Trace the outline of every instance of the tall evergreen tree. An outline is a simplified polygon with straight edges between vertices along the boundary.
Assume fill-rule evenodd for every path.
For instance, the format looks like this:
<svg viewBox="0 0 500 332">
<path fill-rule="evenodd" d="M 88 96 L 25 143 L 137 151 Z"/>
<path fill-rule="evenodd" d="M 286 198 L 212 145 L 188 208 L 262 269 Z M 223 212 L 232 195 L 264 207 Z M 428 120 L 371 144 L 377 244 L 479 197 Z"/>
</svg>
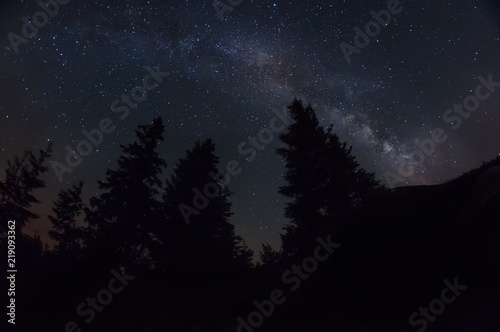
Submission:
<svg viewBox="0 0 500 332">
<path fill-rule="evenodd" d="M 33 192 L 37 189 L 45 188 L 45 182 L 39 177 L 47 171 L 46 160 L 52 155 L 52 147 L 50 143 L 45 150 L 40 150 L 37 156 L 31 151 L 25 151 L 21 159 L 16 156 L 13 161 L 8 161 L 8 166 L 5 172 L 5 177 L 4 181 L 0 181 L 0 211 L 1 215 L 10 220 L 16 220 L 16 232 L 20 235 L 21 230 L 30 219 L 35 219 L 40 217 L 30 211 L 33 203 L 39 203 L 39 200 L 35 197 Z M 2 231 L 7 223 L 2 223 Z"/>
<path fill-rule="evenodd" d="M 231 204 L 228 200 L 230 193 L 228 187 L 221 183 L 222 175 L 217 168 L 220 158 L 214 154 L 215 146 L 210 138 L 202 142 L 197 142 L 192 150 L 187 151 L 186 158 L 180 159 L 175 168 L 174 173 L 167 184 L 164 196 L 166 222 L 160 237 L 163 243 L 162 255 L 165 267 L 171 264 L 188 269 L 224 269 L 236 264 L 249 266 L 253 253 L 245 246 L 241 237 L 235 235 L 234 227 L 229 221 L 231 214 Z"/>
<path fill-rule="evenodd" d="M 121 264 L 128 268 L 139 267 L 148 269 L 152 267 L 151 251 L 154 246 L 155 238 L 155 227 L 159 222 L 161 208 L 160 191 L 162 184 L 159 176 L 166 165 L 165 160 L 158 155 L 157 148 L 163 139 L 164 125 L 161 118 L 155 118 L 150 125 L 139 125 L 136 131 L 137 141 L 125 146 L 121 145 L 124 154 L 118 158 L 118 169 L 114 170 L 108 169 L 105 181 L 98 181 L 99 187 L 104 192 L 97 197 L 93 197 L 90 201 L 91 209 L 86 209 L 86 218 L 93 232 L 94 249 L 102 259 L 112 260 L 107 264 Z"/>
<path fill-rule="evenodd" d="M 281 256 L 280 252 L 273 250 L 272 246 L 268 243 L 262 243 L 262 250 L 260 253 L 260 261 L 264 266 L 268 265 L 272 265 L 277 263 L 280 260 Z"/>
<path fill-rule="evenodd" d="M 21 303 L 32 301 L 32 294 L 30 290 L 39 290 L 34 286 L 40 279 L 40 272 L 43 268 L 43 246 L 39 236 L 36 232 L 34 236 L 25 235 L 22 231 L 24 226 L 33 219 L 40 217 L 31 211 L 32 205 L 39 202 L 34 193 L 38 189 L 45 188 L 45 182 L 40 178 L 47 170 L 46 162 L 52 153 L 52 147 L 50 143 L 45 150 L 39 150 L 38 155 L 30 151 L 25 151 L 20 159 L 17 155 L 12 161 L 8 161 L 8 166 L 5 171 L 5 179 L 0 182 L 0 214 L 4 220 L 0 223 L 0 232 L 7 234 L 8 221 L 15 221 L 15 241 L 16 247 L 15 254 L 15 268 L 19 271 L 16 278 L 16 295 Z"/>
<path fill-rule="evenodd" d="M 345 143 L 341 143 L 337 135 L 332 133 L 332 125 L 325 130 L 319 123 L 314 110 L 310 105 L 304 108 L 302 102 L 296 99 L 288 108 L 292 122 L 287 131 L 280 135 L 280 139 L 285 143 L 286 147 L 278 149 L 277 153 L 285 159 L 287 171 L 285 177 L 288 183 L 280 188 L 279 192 L 292 200 L 285 206 L 285 216 L 291 219 L 291 225 L 285 227 L 286 233 L 282 236 L 283 250 L 286 255 L 293 255 L 297 252 L 307 250 L 314 242 L 319 233 L 331 230 L 332 224 L 345 218 L 355 206 L 361 202 L 369 190 L 377 186 L 373 174 L 369 174 L 359 167 L 358 163 Z"/>
<path fill-rule="evenodd" d="M 84 206 L 81 197 L 83 183 L 80 182 L 68 190 L 62 190 L 58 195 L 58 200 L 54 204 L 52 209 L 56 216 L 47 216 L 53 225 L 54 230 L 49 231 L 49 236 L 57 242 L 55 246 L 55 253 L 60 257 L 66 257 L 76 259 L 81 255 L 85 238 L 85 229 L 76 225 L 77 218 L 82 214 Z"/>
</svg>

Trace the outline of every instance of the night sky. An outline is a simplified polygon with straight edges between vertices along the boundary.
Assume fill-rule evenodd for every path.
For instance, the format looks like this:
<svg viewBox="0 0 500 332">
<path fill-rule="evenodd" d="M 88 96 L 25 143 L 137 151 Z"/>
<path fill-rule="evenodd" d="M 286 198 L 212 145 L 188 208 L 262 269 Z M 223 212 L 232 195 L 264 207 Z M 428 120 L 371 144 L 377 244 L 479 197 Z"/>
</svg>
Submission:
<svg viewBox="0 0 500 332">
<path fill-rule="evenodd" d="M 175 164 L 198 139 L 213 137 L 222 167 L 230 160 L 238 160 L 244 170 L 230 181 L 234 215 L 231 221 L 250 247 L 258 252 L 262 241 L 279 247 L 279 234 L 286 221 L 282 214 L 286 199 L 277 193 L 283 183 L 284 163 L 275 153 L 280 144 L 277 135 L 250 161 L 237 151 L 239 146 L 264 128 L 269 127 L 275 110 L 282 111 L 296 97 L 312 105 L 323 125 L 333 124 L 334 132 L 350 145 L 362 166 L 383 180 L 386 172 L 396 173 L 401 160 L 407 160 L 416 148 L 415 140 L 429 139 L 434 128 L 442 128 L 447 137 L 411 176 L 395 185 L 436 184 L 455 177 L 500 154 L 500 86 L 454 129 L 444 118 L 445 111 L 474 93 L 481 77 L 500 82 L 500 17 L 494 1 L 403 1 L 389 23 L 363 48 L 346 60 L 340 45 L 346 43 L 354 46 L 355 27 L 364 28 L 371 18 L 370 12 L 389 8 L 386 1 L 243 1 L 220 17 L 211 0 L 179 1 L 112 0 L 108 1 L 66 1 L 38 31 L 14 47 L 9 39 L 14 34 L 22 37 L 23 17 L 31 18 L 42 9 L 35 1 L 4 0 L 0 6 L 1 55 L 0 60 L 0 164 L 3 172 L 7 160 L 27 149 L 44 148 L 49 141 L 54 144 L 53 162 L 64 163 L 67 144 L 73 148 L 85 138 L 81 131 L 97 129 L 102 119 L 109 118 L 116 127 L 71 173 L 65 173 L 61 183 L 51 166 L 45 178 L 48 187 L 36 193 L 41 202 L 34 210 L 43 216 L 28 226 L 30 234 L 36 229 L 46 242 L 49 223 L 46 217 L 58 192 L 83 180 L 85 198 L 97 193 L 97 179 L 104 179 L 106 169 L 114 167 L 121 152 L 119 145 L 131 143 L 138 124 L 147 124 L 160 115 L 166 123 L 165 140 L 159 147 L 168 164 L 166 175 L 170 175 Z M 122 112 L 113 112 L 111 105 L 118 99 L 117 107 L 126 105 L 120 95 L 129 95 L 134 87 L 141 86 L 144 77 L 156 69 L 169 74 L 156 87 L 124 117 Z"/>
</svg>

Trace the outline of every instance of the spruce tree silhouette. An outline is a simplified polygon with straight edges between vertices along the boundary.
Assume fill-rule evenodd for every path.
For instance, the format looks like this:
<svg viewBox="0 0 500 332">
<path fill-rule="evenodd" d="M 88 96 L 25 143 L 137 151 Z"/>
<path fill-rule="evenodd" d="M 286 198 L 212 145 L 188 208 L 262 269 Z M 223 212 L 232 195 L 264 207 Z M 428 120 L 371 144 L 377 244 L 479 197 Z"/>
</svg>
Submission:
<svg viewBox="0 0 500 332">
<path fill-rule="evenodd" d="M 83 213 L 84 205 L 81 198 L 83 183 L 79 182 L 78 184 L 67 190 L 60 191 L 58 195 L 58 200 L 54 204 L 52 209 L 56 216 L 47 216 L 52 223 L 54 230 L 49 230 L 49 236 L 57 242 L 54 249 L 55 255 L 76 260 L 81 256 L 86 235 L 85 230 L 81 227 L 76 226 L 76 219 Z"/>
<path fill-rule="evenodd" d="M 9 267 L 18 271 L 16 275 L 16 311 L 24 314 L 29 312 L 26 307 L 34 302 L 33 297 L 39 290 L 37 282 L 41 279 L 40 272 L 44 270 L 43 261 L 43 246 L 38 233 L 33 236 L 25 235 L 22 231 L 26 224 L 39 216 L 31 211 L 33 204 L 40 203 L 33 193 L 38 189 L 45 188 L 45 182 L 40 178 L 48 169 L 46 162 L 52 153 L 52 146 L 50 143 L 45 150 L 39 150 L 37 155 L 27 149 L 20 158 L 16 155 L 12 161 L 8 161 L 4 180 L 0 182 L 0 214 L 4 221 L 0 223 L 0 232 L 7 234 L 8 226 L 14 226 L 15 234 L 15 258 L 8 262 L 15 265 Z M 7 252 L 6 238 L 1 247 Z M 22 320 L 16 320 L 16 326 L 21 328 Z M 15 221 L 14 225 L 7 221 Z"/>
<path fill-rule="evenodd" d="M 0 211 L 1 215 L 10 220 L 16 220 L 16 235 L 21 236 L 21 230 L 30 220 L 39 218 L 39 216 L 31 212 L 30 209 L 34 203 L 40 203 L 33 193 L 35 189 L 45 188 L 45 182 L 39 177 L 49 169 L 45 163 L 52 153 L 52 146 L 50 143 L 45 150 L 39 150 L 38 156 L 31 151 L 25 151 L 21 159 L 16 156 L 13 161 L 8 161 L 8 166 L 5 172 L 5 180 L 0 182 Z M 6 223 L 2 223 L 0 231 L 6 230 Z"/>
<path fill-rule="evenodd" d="M 278 263 L 281 257 L 281 253 L 277 251 L 273 250 L 273 249 L 269 243 L 262 243 L 262 250 L 260 253 L 260 261 L 263 266 L 272 265 Z"/>
<path fill-rule="evenodd" d="M 285 232 L 282 236 L 283 252 L 285 256 L 293 256 L 300 252 L 308 255 L 309 249 L 314 245 L 317 235 L 332 231 L 334 223 L 339 223 L 345 220 L 356 206 L 360 204 L 371 189 L 379 186 L 373 175 L 359 168 L 359 164 L 351 153 L 351 147 L 347 148 L 347 143 L 341 143 L 337 135 L 332 134 L 332 125 L 326 130 L 320 125 L 315 113 L 310 105 L 304 108 L 301 101 L 295 99 L 288 108 L 292 121 L 287 131 L 281 134 L 280 139 L 288 146 L 277 150 L 278 155 L 285 159 L 287 171 L 285 175 L 288 184 L 281 187 L 279 192 L 292 200 L 285 206 L 285 216 L 291 219 L 291 225 L 285 226 Z"/>
<path fill-rule="evenodd" d="M 125 266 L 130 272 L 132 268 L 151 269 L 154 265 L 151 252 L 155 242 L 154 235 L 156 225 L 160 222 L 161 212 L 160 190 L 162 185 L 159 175 L 166 166 L 165 160 L 158 155 L 157 148 L 159 144 L 163 139 L 164 125 L 161 118 L 155 118 L 150 125 L 139 125 L 136 131 L 137 141 L 126 146 L 121 145 L 124 155 L 119 157 L 117 170 L 108 169 L 105 181 L 98 181 L 99 187 L 104 192 L 97 197 L 91 198 L 90 203 L 91 208 L 86 210 L 86 219 L 92 232 L 91 246 L 107 269 L 117 265 Z"/>
<path fill-rule="evenodd" d="M 160 238 L 163 244 L 162 253 L 164 270 L 174 265 L 176 270 L 187 271 L 202 271 L 213 273 L 219 273 L 237 265 L 244 266 L 249 266 L 253 254 L 245 245 L 240 236 L 235 235 L 234 227 L 229 221 L 231 214 L 231 204 L 228 200 L 231 193 L 227 187 L 220 182 L 223 176 L 217 168 L 220 158 L 214 154 L 215 146 L 211 139 L 207 139 L 202 142 L 198 141 L 192 150 L 187 150 L 186 157 L 179 160 L 170 179 L 167 183 L 163 198 L 166 222 L 164 223 Z"/>
<path fill-rule="evenodd" d="M 8 161 L 8 166 L 5 172 L 5 177 L 4 181 L 0 181 L 0 214 L 5 218 L 5 222 L 0 223 L 0 232 L 6 234 L 8 225 L 7 221 L 15 221 L 16 256 L 17 262 L 16 267 L 21 270 L 20 275 L 22 279 L 29 277 L 34 270 L 35 272 L 41 262 L 42 256 L 42 243 L 38 234 L 33 237 L 23 234 L 22 231 L 25 225 L 33 219 L 39 218 L 39 216 L 31 211 L 32 205 L 40 202 L 34 195 L 34 191 L 45 187 L 45 182 L 40 178 L 48 169 L 45 163 L 52 153 L 52 146 L 50 143 L 45 150 L 39 150 L 37 155 L 31 151 L 26 150 L 21 158 L 15 156 L 13 161 Z"/>
</svg>

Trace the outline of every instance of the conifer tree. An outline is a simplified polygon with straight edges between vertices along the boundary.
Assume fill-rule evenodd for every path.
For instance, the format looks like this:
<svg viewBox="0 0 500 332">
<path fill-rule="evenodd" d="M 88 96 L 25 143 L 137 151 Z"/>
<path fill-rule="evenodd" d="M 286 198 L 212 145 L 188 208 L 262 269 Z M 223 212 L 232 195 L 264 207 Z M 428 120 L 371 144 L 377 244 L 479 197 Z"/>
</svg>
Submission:
<svg viewBox="0 0 500 332">
<path fill-rule="evenodd" d="M 235 235 L 234 227 L 229 221 L 231 214 L 231 203 L 227 200 L 231 193 L 227 187 L 221 181 L 223 176 L 217 168 L 220 158 L 214 154 L 215 146 L 210 138 L 196 143 L 192 150 L 188 150 L 185 158 L 180 159 L 175 168 L 171 179 L 167 181 L 166 189 L 164 195 L 166 222 L 160 237 L 163 243 L 162 256 L 164 260 L 164 266 L 172 264 L 185 269 L 225 269 L 236 264 L 248 266 L 252 257 L 252 253 L 244 244 L 241 237 Z"/>
<path fill-rule="evenodd" d="M 281 257 L 280 253 L 274 250 L 273 249 L 269 243 L 262 243 L 262 250 L 260 253 L 260 261 L 264 266 L 269 265 L 275 264 L 279 261 Z"/>
<path fill-rule="evenodd" d="M 97 197 L 93 197 L 90 201 L 91 209 L 86 209 L 86 218 L 92 231 L 93 248 L 102 260 L 109 260 L 108 264 L 120 264 L 130 268 L 137 267 L 149 269 L 153 267 L 151 251 L 154 247 L 156 226 L 159 222 L 161 205 L 160 198 L 160 192 L 162 185 L 159 175 L 166 166 L 165 160 L 159 156 L 157 150 L 158 146 L 163 139 L 164 125 L 161 118 L 155 118 L 150 125 L 139 125 L 136 131 L 137 141 L 125 146 L 121 145 L 124 154 L 118 158 L 118 169 L 106 171 L 106 181 L 98 181 L 99 187 L 104 192 Z"/>
<path fill-rule="evenodd" d="M 52 153 L 52 147 L 50 143 L 45 150 L 40 150 L 36 156 L 32 151 L 25 151 L 20 159 L 17 155 L 13 161 L 8 161 L 8 166 L 5 172 L 5 179 L 0 182 L 0 213 L 5 218 L 16 221 L 16 232 L 21 236 L 21 230 L 29 220 L 39 218 L 39 216 L 30 211 L 31 205 L 40 201 L 35 197 L 33 192 L 37 189 L 44 188 L 46 183 L 39 177 L 48 170 L 45 163 Z M 2 230 L 5 228 L 7 223 L 2 223 Z"/>
<path fill-rule="evenodd" d="M 318 234 L 331 231 L 333 223 L 338 222 L 346 218 L 349 214 L 363 199 L 369 190 L 377 186 L 374 176 L 359 168 L 359 164 L 351 153 L 351 148 L 345 143 L 340 142 L 338 136 L 332 133 L 332 125 L 325 130 L 319 123 L 314 110 L 310 105 L 304 108 L 302 102 L 295 99 L 288 108 L 292 122 L 289 126 L 287 131 L 281 134 L 280 138 L 287 146 L 277 150 L 278 155 L 284 158 L 287 170 L 284 178 L 288 183 L 280 188 L 279 192 L 290 199 L 285 208 L 285 216 L 291 219 L 291 225 L 285 226 L 285 233 L 282 237 L 284 254 L 293 256 L 298 252 L 307 251 L 309 247 L 313 245 Z"/>
<path fill-rule="evenodd" d="M 56 255 L 76 259 L 81 255 L 85 238 L 85 230 L 81 227 L 76 226 L 77 218 L 82 214 L 84 206 L 81 197 L 83 183 L 79 182 L 78 184 L 67 190 L 62 190 L 58 195 L 58 200 L 54 204 L 52 209 L 56 216 L 47 216 L 52 223 L 54 230 L 49 231 L 49 236 L 56 241 L 55 250 Z"/>
</svg>

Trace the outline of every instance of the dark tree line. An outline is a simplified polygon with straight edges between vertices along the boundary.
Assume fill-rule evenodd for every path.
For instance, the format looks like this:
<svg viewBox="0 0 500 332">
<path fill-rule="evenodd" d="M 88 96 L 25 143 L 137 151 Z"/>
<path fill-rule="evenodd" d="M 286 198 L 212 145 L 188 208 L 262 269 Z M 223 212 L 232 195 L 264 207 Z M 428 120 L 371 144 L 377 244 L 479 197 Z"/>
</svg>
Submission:
<svg viewBox="0 0 500 332">
<path fill-rule="evenodd" d="M 210 178 L 209 173 L 219 173 L 217 166 L 219 159 L 215 154 L 215 147 L 210 139 L 196 143 L 194 149 L 187 151 L 187 158 L 180 159 L 171 178 L 163 186 L 160 176 L 166 167 L 166 162 L 157 152 L 158 145 L 163 141 L 164 126 L 161 118 L 157 118 L 149 125 L 140 125 L 136 133 L 137 141 L 122 147 L 123 154 L 118 160 L 118 168 L 107 170 L 105 181 L 97 181 L 102 194 L 91 198 L 89 206 L 84 205 L 81 198 L 82 182 L 68 190 L 60 192 L 58 201 L 54 203 L 54 216 L 49 217 L 55 229 L 49 234 L 57 243 L 55 249 L 57 255 L 77 258 L 83 254 L 98 256 L 102 266 L 120 266 L 139 271 L 146 270 L 169 271 L 172 267 L 197 270 L 208 266 L 227 267 L 231 266 L 250 267 L 252 254 L 243 244 L 240 236 L 235 235 L 234 226 L 229 222 L 231 205 L 228 200 L 230 193 L 228 188 L 222 186 Z M 205 209 L 198 211 L 188 225 L 182 217 L 179 206 L 193 203 L 193 188 L 202 188 L 208 183 L 214 183 L 216 192 Z M 76 218 L 84 214 L 85 226 L 76 226 Z"/>
<path fill-rule="evenodd" d="M 33 192 L 46 185 L 41 179 L 51 154 L 51 146 L 35 154 L 28 151 L 8 164 L 4 180 L 0 182 L 0 213 L 18 222 L 20 284 L 19 289 L 21 320 L 31 319 L 26 328 L 37 331 L 37 325 L 57 329 L 70 320 L 79 320 L 74 310 L 78 303 L 108 284 L 111 269 L 121 270 L 137 277 L 122 295 L 97 317 L 90 330 L 155 331 L 159 329 L 186 331 L 232 330 L 236 328 L 235 317 L 255 310 L 253 300 L 267 298 L 272 288 L 284 288 L 282 274 L 311 256 L 319 238 L 330 236 L 343 246 L 320 267 L 321 272 L 311 273 L 296 292 L 288 294 L 289 299 L 262 328 L 271 331 L 287 329 L 308 330 L 310 325 L 342 328 L 347 331 L 355 331 L 374 324 L 379 328 L 408 328 L 407 316 L 414 310 L 434 297 L 442 279 L 459 276 L 477 288 L 469 293 L 479 298 L 489 287 L 499 289 L 493 277 L 498 259 L 498 193 L 493 196 L 479 212 L 468 205 L 475 179 L 488 167 L 500 164 L 500 158 L 443 185 L 400 188 L 392 192 L 380 185 L 374 175 L 361 168 L 350 147 L 335 134 L 333 126 L 323 127 L 312 108 L 295 99 L 288 108 L 292 124 L 279 136 L 283 146 L 277 150 L 277 156 L 285 160 L 285 184 L 278 191 L 287 198 L 284 213 L 290 222 L 283 230 L 279 250 L 263 243 L 257 266 L 252 265 L 253 254 L 231 223 L 231 189 L 222 183 L 225 173 L 218 166 L 220 158 L 211 139 L 199 140 L 172 168 L 172 176 L 162 181 L 167 164 L 158 151 L 165 127 L 161 118 L 154 119 L 151 124 L 138 126 L 135 142 L 123 146 L 116 168 L 107 170 L 104 180 L 98 181 L 99 193 L 86 202 L 81 198 L 85 184 L 79 183 L 59 193 L 49 220 L 54 227 L 49 234 L 55 243 L 53 250 L 43 247 L 39 238 L 26 236 L 20 230 L 27 222 L 38 217 L 29 210 L 38 201 Z"/>
</svg>

